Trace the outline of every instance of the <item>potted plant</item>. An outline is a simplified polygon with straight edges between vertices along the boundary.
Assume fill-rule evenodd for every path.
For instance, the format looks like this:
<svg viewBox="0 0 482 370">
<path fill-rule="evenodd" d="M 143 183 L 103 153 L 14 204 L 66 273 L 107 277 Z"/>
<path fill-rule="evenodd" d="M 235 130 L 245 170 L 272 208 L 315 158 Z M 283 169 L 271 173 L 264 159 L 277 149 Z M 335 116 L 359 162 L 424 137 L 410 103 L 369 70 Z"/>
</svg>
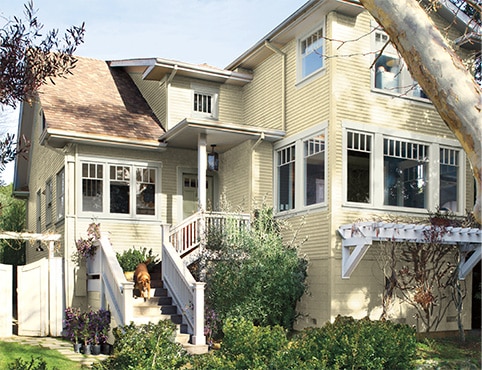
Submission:
<svg viewBox="0 0 482 370">
<path fill-rule="evenodd" d="M 80 237 L 76 242 L 76 254 L 73 259 L 80 265 L 81 261 L 89 260 L 94 258 L 99 245 L 100 233 L 100 223 L 91 223 L 87 230 L 87 238 Z"/>
<path fill-rule="evenodd" d="M 110 311 L 101 308 L 100 310 L 94 311 L 91 310 L 88 314 L 89 316 L 89 326 L 90 334 L 92 345 L 92 352 L 95 356 L 101 353 L 101 352 L 105 353 L 106 351 L 104 346 L 104 351 L 102 351 L 102 345 L 106 345 L 108 334 L 110 327 Z"/>
<path fill-rule="evenodd" d="M 73 344 L 74 348 L 74 352 L 79 353 L 82 345 L 81 341 L 82 333 L 81 316 L 81 312 L 79 308 L 69 307 L 65 309 L 64 330 L 64 334 Z"/>
<path fill-rule="evenodd" d="M 136 268 L 139 263 L 147 263 L 149 272 L 153 272 L 152 271 L 153 266 L 158 263 L 159 257 L 153 255 L 152 249 L 132 247 L 126 250 L 121 253 L 117 252 L 116 255 L 118 261 L 125 275 L 127 280 L 132 281 L 133 279 L 133 274 Z"/>
</svg>

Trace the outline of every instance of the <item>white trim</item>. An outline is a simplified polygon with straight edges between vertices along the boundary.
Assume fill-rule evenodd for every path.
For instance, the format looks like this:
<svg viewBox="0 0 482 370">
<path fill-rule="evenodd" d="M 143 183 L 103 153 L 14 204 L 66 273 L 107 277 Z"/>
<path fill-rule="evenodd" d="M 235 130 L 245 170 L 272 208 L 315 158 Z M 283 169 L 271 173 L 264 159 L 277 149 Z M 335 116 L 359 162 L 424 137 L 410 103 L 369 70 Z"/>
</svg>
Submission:
<svg viewBox="0 0 482 370">
<path fill-rule="evenodd" d="M 296 87 L 299 88 L 316 79 L 324 74 L 326 70 L 326 61 L 324 57 L 326 50 L 327 44 L 325 39 L 326 35 L 326 23 L 324 19 L 309 31 L 304 33 L 297 38 L 296 43 Z M 322 60 L 322 66 L 311 73 L 303 77 L 303 60 L 302 56 L 301 47 L 302 42 L 312 35 L 321 29 L 322 31 L 322 55 L 319 56 Z"/>
</svg>

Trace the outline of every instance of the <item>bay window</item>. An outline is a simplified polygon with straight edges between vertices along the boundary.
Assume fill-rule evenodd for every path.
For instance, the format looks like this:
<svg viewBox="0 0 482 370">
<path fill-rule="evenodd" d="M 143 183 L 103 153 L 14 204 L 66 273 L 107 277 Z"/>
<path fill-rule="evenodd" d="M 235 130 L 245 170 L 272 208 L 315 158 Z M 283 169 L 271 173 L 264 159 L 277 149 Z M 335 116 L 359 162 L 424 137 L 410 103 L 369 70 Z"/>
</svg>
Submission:
<svg viewBox="0 0 482 370">
<path fill-rule="evenodd" d="M 347 192 L 347 202 L 367 203 L 371 202 L 370 190 L 371 172 L 371 158 L 372 136 L 368 134 L 349 131 L 347 133 L 347 179 L 348 183 Z"/>
<path fill-rule="evenodd" d="M 458 212 L 458 204 L 457 200 L 458 196 L 458 182 L 459 178 L 458 174 L 459 170 L 459 151 L 448 148 L 440 148 L 440 186 L 439 205 L 440 209 L 447 210 L 454 212 Z"/>
<path fill-rule="evenodd" d="M 278 208 L 281 212 L 295 208 L 295 146 L 291 145 L 278 151 Z"/>
</svg>

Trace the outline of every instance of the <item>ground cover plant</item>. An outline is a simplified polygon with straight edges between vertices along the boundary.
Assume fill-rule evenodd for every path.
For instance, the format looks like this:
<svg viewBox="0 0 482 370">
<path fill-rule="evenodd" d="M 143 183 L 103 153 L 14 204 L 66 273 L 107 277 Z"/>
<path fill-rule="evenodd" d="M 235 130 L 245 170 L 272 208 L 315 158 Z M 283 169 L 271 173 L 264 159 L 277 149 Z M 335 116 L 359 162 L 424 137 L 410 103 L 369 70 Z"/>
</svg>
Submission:
<svg viewBox="0 0 482 370">
<path fill-rule="evenodd" d="M 0 369 L 29 369 L 33 370 L 48 369 L 68 370 L 81 369 L 82 367 L 80 363 L 71 360 L 67 358 L 58 351 L 39 346 L 27 345 L 20 342 L 4 342 L 0 341 Z M 21 367 L 21 364 L 30 364 L 33 358 L 33 366 L 29 367 Z M 44 362 L 46 367 L 42 367 L 41 362 Z M 17 366 L 15 367 L 8 367 L 10 366 Z"/>
</svg>

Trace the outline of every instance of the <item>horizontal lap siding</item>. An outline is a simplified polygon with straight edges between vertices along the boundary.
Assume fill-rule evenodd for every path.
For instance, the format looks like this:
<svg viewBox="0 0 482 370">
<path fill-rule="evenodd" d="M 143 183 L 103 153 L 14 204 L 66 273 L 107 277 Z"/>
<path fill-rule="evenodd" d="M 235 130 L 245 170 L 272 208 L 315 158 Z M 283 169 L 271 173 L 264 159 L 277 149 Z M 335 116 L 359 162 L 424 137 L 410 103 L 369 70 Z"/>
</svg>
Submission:
<svg viewBox="0 0 482 370">
<path fill-rule="evenodd" d="M 147 80 L 142 80 L 142 74 L 136 73 L 131 73 L 130 76 L 137 86 L 142 95 L 153 111 L 156 116 L 162 124 L 165 129 L 166 127 L 166 90 L 164 82 Z"/>
<path fill-rule="evenodd" d="M 243 98 L 242 87 L 224 84 L 220 86 L 219 101 L 219 121 L 225 123 L 244 124 L 243 117 L 244 111 L 243 106 Z"/>
<path fill-rule="evenodd" d="M 192 116 L 192 99 L 193 97 L 191 87 L 191 80 L 183 77 L 175 77 L 168 89 L 168 124 L 166 129 L 170 129 L 180 122 L 184 119 Z"/>
<path fill-rule="evenodd" d="M 263 203 L 268 206 L 272 206 L 273 179 L 273 155 L 272 144 L 267 142 L 262 142 L 255 148 L 255 152 L 253 153 L 252 172 L 252 187 L 253 185 L 252 197 L 253 207 L 259 208 Z"/>
</svg>

